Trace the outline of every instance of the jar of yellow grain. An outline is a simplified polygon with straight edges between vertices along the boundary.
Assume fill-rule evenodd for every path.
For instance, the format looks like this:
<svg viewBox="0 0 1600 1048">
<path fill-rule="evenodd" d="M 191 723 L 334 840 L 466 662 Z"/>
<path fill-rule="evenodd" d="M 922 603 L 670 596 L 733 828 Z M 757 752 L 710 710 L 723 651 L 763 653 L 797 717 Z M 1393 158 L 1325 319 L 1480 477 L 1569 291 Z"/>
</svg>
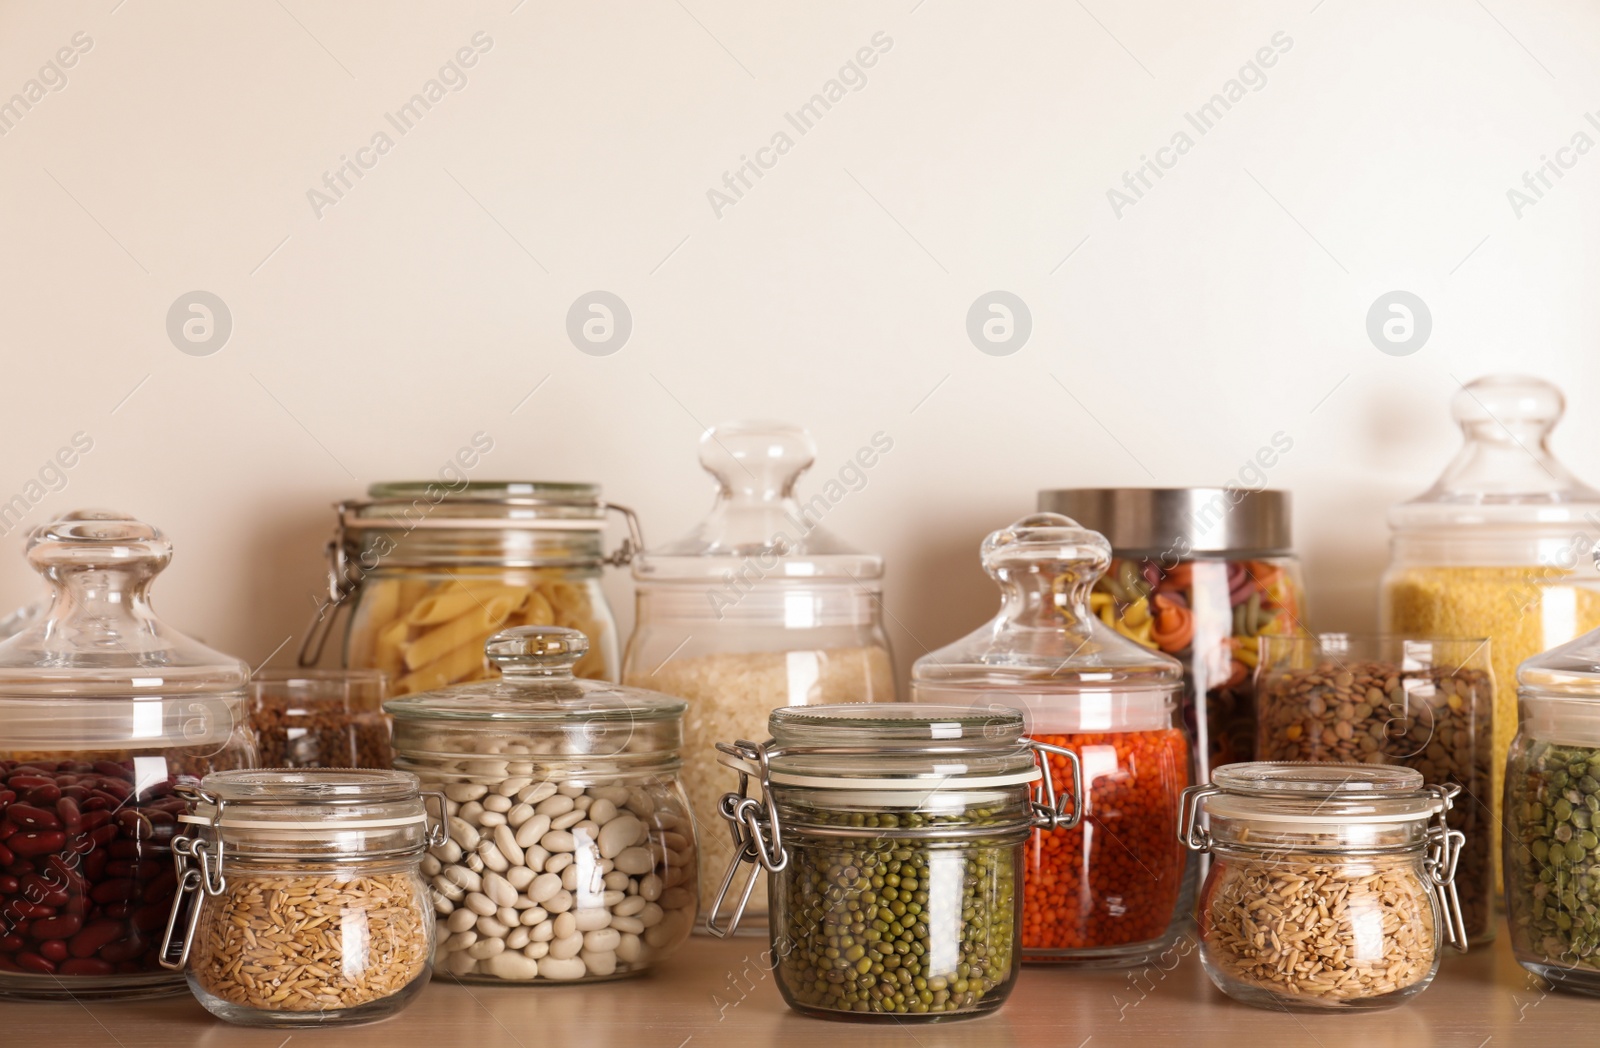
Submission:
<svg viewBox="0 0 1600 1048">
<path fill-rule="evenodd" d="M 1452 399 L 1452 414 L 1464 433 L 1464 445 L 1431 490 L 1391 509 L 1392 553 L 1379 598 L 1382 631 L 1434 637 L 1489 637 L 1495 688 L 1491 793 L 1477 799 L 1493 807 L 1491 851 L 1499 878 L 1501 806 L 1505 761 L 1516 727 L 1516 669 L 1519 663 L 1600 625 L 1600 575 L 1588 554 L 1600 538 L 1600 493 L 1577 480 L 1551 453 L 1546 440 L 1565 409 L 1562 393 L 1547 381 L 1525 376 L 1489 376 L 1467 384 Z"/>
</svg>

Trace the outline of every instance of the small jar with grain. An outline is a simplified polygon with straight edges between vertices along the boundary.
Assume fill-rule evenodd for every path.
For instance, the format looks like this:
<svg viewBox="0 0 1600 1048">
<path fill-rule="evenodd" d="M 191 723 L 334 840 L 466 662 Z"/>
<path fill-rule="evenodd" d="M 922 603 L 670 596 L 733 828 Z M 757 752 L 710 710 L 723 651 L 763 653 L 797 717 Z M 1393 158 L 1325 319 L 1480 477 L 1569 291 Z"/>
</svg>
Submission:
<svg viewBox="0 0 1600 1048">
<path fill-rule="evenodd" d="M 1445 942 L 1465 952 L 1468 942 L 1453 879 L 1464 837 L 1444 820 L 1459 787 L 1426 784 L 1414 769 L 1376 765 L 1250 762 L 1217 768 L 1209 785 L 1188 788 L 1179 833 L 1186 847 L 1213 855 L 1198 907 L 1202 964 L 1215 985 L 1230 997 L 1261 1007 L 1297 1010 L 1377 1009 L 1399 1004 L 1427 988 L 1436 973 Z"/>
<path fill-rule="evenodd" d="M 434 934 L 432 908 L 419 867 L 429 836 L 442 840 L 443 824 L 429 818 L 416 776 L 391 770 L 305 770 L 221 771 L 180 789 L 194 807 L 182 820 L 190 829 L 174 840 L 181 876 L 162 946 L 162 965 L 186 973 L 191 991 L 209 1012 L 229 1022 L 249 1026 L 302 1027 L 366 1022 L 388 1017 L 407 1005 L 429 981 Z"/>
<path fill-rule="evenodd" d="M 998 616 L 968 636 L 919 659 L 913 668 L 913 700 L 974 708 L 1007 707 L 1018 710 L 1059 783 L 1069 783 L 1068 757 L 1082 763 L 1082 825 L 1035 829 L 1026 848 L 1021 946 L 1024 962 L 1093 967 L 1126 967 L 1144 964 L 1171 945 L 1192 905 L 1195 877 L 1175 833 L 1184 788 L 1190 783 L 1190 750 L 1181 719 L 1182 673 L 1175 659 L 1134 643 L 1090 612 L 1089 596 L 1112 559 L 1107 539 L 1064 516 L 1038 513 L 987 536 L 981 562 L 1002 591 Z"/>
<path fill-rule="evenodd" d="M 1023 848 L 1034 828 L 1075 827 L 1081 816 L 1082 782 L 1075 754 L 1025 737 L 1022 714 L 1003 706 L 960 707 L 908 703 L 779 708 L 769 716 L 770 742 L 743 741 L 718 744 L 740 784 L 719 806 L 733 833 L 735 857 L 720 880 L 707 928 L 719 936 L 734 932 L 757 884 L 755 869 L 768 871 L 770 955 L 778 989 L 789 1007 L 811 1016 L 892 1023 L 957 1019 L 987 1014 L 1006 1001 L 1021 968 Z M 1061 754 L 1070 770 L 1059 791 L 1049 764 L 1038 763 L 1042 749 Z M 742 864 L 753 867 L 741 888 L 735 887 Z M 750 779 L 759 783 L 759 796 L 750 796 Z M 731 916 L 723 923 L 719 914 L 729 903 Z"/>
</svg>

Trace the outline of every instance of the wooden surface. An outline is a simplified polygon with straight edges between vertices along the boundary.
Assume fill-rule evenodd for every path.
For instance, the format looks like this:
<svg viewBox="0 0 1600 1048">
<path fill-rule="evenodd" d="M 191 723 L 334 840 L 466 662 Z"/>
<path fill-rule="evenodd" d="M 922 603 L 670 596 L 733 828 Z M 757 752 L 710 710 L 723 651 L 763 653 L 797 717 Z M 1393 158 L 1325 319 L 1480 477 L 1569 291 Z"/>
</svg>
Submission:
<svg viewBox="0 0 1600 1048">
<path fill-rule="evenodd" d="M 1504 1045 L 1579 1046 L 1600 1044 L 1600 999 L 1546 992 L 1512 960 L 1502 932 L 1500 942 L 1470 956 L 1448 955 L 1433 987 L 1403 1007 L 1374 1013 L 1330 1016 L 1263 1011 L 1232 1002 L 1212 988 L 1195 955 L 1171 958 L 1171 972 L 1077 972 L 1027 967 L 1011 1000 L 991 1017 L 947 1024 L 867 1025 L 805 1019 L 787 1009 L 757 959 L 766 942 L 752 937 L 723 942 L 697 937 L 663 970 L 640 979 L 576 987 L 468 987 L 437 979 L 404 1013 L 379 1024 L 297 1032 L 233 1027 L 213 1019 L 187 996 L 145 1003 L 0 1004 L 0 1045 L 4 1048 L 171 1048 L 191 1045 L 226 1048 L 345 1048 L 373 1045 L 385 1048 L 662 1048 L 788 1045 L 816 1048 L 868 1045 L 1079 1048 L 1130 1045 L 1151 1048 L 1203 1045 L 1252 1048 L 1360 1046 L 1364 1048 L 1497 1048 Z"/>
</svg>

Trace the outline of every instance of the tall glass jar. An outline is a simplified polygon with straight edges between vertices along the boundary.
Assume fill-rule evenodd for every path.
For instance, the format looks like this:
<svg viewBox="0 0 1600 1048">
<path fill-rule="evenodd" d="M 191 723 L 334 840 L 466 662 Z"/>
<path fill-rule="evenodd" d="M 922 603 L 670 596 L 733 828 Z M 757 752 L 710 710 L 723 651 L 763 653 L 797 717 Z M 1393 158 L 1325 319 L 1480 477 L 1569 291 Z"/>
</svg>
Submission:
<svg viewBox="0 0 1600 1048">
<path fill-rule="evenodd" d="M 1600 626 L 1600 573 L 1588 558 L 1600 534 L 1600 494 L 1574 477 L 1550 452 L 1547 438 L 1565 410 L 1560 390 L 1539 378 L 1501 375 L 1476 379 L 1454 394 L 1450 409 L 1465 438 L 1461 450 L 1428 492 L 1390 509 L 1391 563 L 1381 582 L 1380 616 L 1382 632 L 1426 636 L 1491 638 L 1495 679 L 1491 852 L 1499 874 L 1502 785 L 1505 761 L 1516 726 L 1516 671 L 1520 662 Z"/>
<path fill-rule="evenodd" d="M 1025 851 L 1025 886 L 1021 941 L 1024 961 L 1086 966 L 1130 966 L 1144 963 L 1172 943 L 1193 902 L 1193 877 L 1186 877 L 1186 852 L 1174 839 L 1183 791 L 1190 783 L 1190 755 L 1179 708 L 1182 674 L 1175 660 L 1129 641 L 1090 613 L 1090 593 L 1112 558 L 1106 538 L 1059 514 L 1036 514 L 988 536 L 982 547 L 982 564 L 1002 589 L 999 615 L 967 637 L 918 659 L 912 673 L 913 701 L 978 709 L 1011 707 L 1023 714 L 1030 738 L 1053 747 L 1045 756 L 1058 782 L 1068 782 L 1067 754 L 1082 765 L 1083 822 L 1074 828 L 1036 829 Z"/>
<path fill-rule="evenodd" d="M 1328 633 L 1312 637 L 1264 638 L 1256 683 L 1259 728 L 1258 751 L 1264 760 L 1398 765 L 1415 769 L 1428 783 L 1455 784 L 1469 800 L 1449 810 L 1448 824 L 1466 836 L 1455 877 L 1469 939 L 1476 944 L 1494 938 L 1494 896 L 1488 818 L 1494 687 L 1489 640 Z"/>
<path fill-rule="evenodd" d="M 423 860 L 440 926 L 437 965 L 456 978 L 484 983 L 558 983 L 607 980 L 640 973 L 670 956 L 688 936 L 696 918 L 697 866 L 694 830 L 678 776 L 685 702 L 662 694 L 575 678 L 573 672 L 588 650 L 582 633 L 557 627 L 520 627 L 495 634 L 485 648 L 500 678 L 392 700 L 384 708 L 393 715 L 395 763 L 446 797 L 448 839 L 436 844 Z"/>
<path fill-rule="evenodd" d="M 796 493 L 797 479 L 815 460 L 815 447 L 804 429 L 777 423 L 730 423 L 708 430 L 700 442 L 700 464 L 718 480 L 718 494 L 710 514 L 693 533 L 674 543 L 643 551 L 633 564 L 637 595 L 636 625 L 623 662 L 625 682 L 686 698 L 684 782 L 709 865 L 720 868 L 731 856 L 729 838 L 722 830 L 717 803 L 733 783 L 732 773 L 717 763 L 714 746 L 719 740 L 761 737 L 770 711 L 780 706 L 893 700 L 896 696 L 888 638 L 882 624 L 882 558 L 853 551 L 818 526 L 832 504 L 826 493 L 802 503 Z M 766 899 L 760 892 L 746 925 L 758 930 Z M 708 911 L 710 885 L 702 882 L 701 911 Z"/>
<path fill-rule="evenodd" d="M 1399 1004 L 1427 988 L 1437 971 L 1443 942 L 1468 949 L 1453 879 L 1463 835 L 1445 826 L 1445 815 L 1459 787 L 1426 785 L 1416 770 L 1387 766 L 1250 761 L 1217 769 L 1210 784 L 1188 789 L 1180 835 L 1187 846 L 1213 856 L 1198 908 L 1202 965 L 1220 990 L 1245 1003 L 1280 1010 L 1337 1010 L 1382 1008 Z"/>
<path fill-rule="evenodd" d="M 1511 944 L 1518 961 L 1557 988 L 1600 996 L 1600 809 L 1600 629 L 1523 663 L 1518 672 L 1520 725 L 1507 759 L 1505 792 L 1504 885 Z"/>
<path fill-rule="evenodd" d="M 158 944 L 177 886 L 170 844 L 186 802 L 174 790 L 214 770 L 252 766 L 255 754 L 244 711 L 245 664 L 178 633 L 153 614 L 148 588 L 172 557 L 172 546 L 157 529 L 119 513 L 93 510 L 71 513 L 32 532 L 27 558 L 55 589 L 48 612 L 0 645 L 0 1000 L 131 998 L 182 992 L 182 978 L 160 967 Z"/>
<path fill-rule="evenodd" d="M 770 717 L 771 741 L 718 744 L 739 774 L 739 789 L 723 798 L 723 814 L 738 843 L 714 904 L 734 901 L 728 923 L 710 922 L 714 934 L 732 934 L 750 900 L 757 868 L 769 871 L 771 950 L 778 989 L 789 1006 L 809 1016 L 887 1022 L 964 1018 L 992 1012 L 1008 998 L 1020 969 L 1022 849 L 1032 827 L 1075 826 L 1081 814 L 1072 798 L 1083 796 L 1075 756 L 1025 737 L 1022 715 L 1003 707 L 950 707 L 908 703 L 779 708 Z M 1036 754 L 1055 749 L 1071 768 L 1059 794 L 1049 766 L 1041 773 Z M 734 889 L 741 864 L 753 865 L 742 889 Z M 748 796 L 751 776 L 760 783 L 760 798 Z M 1034 800 L 1033 784 L 1042 782 L 1043 801 Z"/>
<path fill-rule="evenodd" d="M 207 1010 L 226 1021 L 251 1026 L 304 1027 L 372 1021 L 393 1015 L 411 1001 L 429 981 L 434 934 L 433 906 L 419 866 L 426 843 L 444 841 L 443 825 L 429 820 L 416 776 L 390 770 L 308 769 L 218 772 L 178 789 L 194 802 L 186 833 L 173 839 L 183 877 L 166 926 L 163 965 L 186 974 L 191 991 Z"/>
<path fill-rule="evenodd" d="M 1283 491 L 1236 488 L 1182 488 L 1174 489 L 1069 489 L 1039 492 L 1039 509 L 1062 513 L 1107 536 L 1113 548 L 1113 561 L 1090 595 L 1090 607 L 1101 620 L 1141 646 L 1177 657 L 1184 669 L 1184 717 L 1195 745 L 1197 772 L 1203 781 L 1213 767 L 1253 758 L 1255 741 L 1253 678 L 1263 637 L 1305 634 L 1306 601 L 1299 560 L 1292 551 L 1289 493 Z"/>
<path fill-rule="evenodd" d="M 592 648 L 577 669 L 579 677 L 618 680 L 620 651 L 616 625 L 600 584 L 603 565 L 626 565 L 641 542 L 638 525 L 630 509 L 602 501 L 598 485 L 536 482 L 391 482 L 371 485 L 367 498 L 338 504 L 336 532 L 329 544 L 329 599 L 315 614 L 300 651 L 301 666 L 316 665 L 342 606 L 349 606 L 341 660 L 346 668 L 380 670 L 388 675 L 392 694 L 403 695 L 491 677 L 495 670 L 482 657 L 483 643 L 498 630 L 523 625 L 573 627 L 592 639 Z M 614 553 L 605 553 L 603 528 L 610 510 L 624 515 L 630 535 Z"/>
</svg>

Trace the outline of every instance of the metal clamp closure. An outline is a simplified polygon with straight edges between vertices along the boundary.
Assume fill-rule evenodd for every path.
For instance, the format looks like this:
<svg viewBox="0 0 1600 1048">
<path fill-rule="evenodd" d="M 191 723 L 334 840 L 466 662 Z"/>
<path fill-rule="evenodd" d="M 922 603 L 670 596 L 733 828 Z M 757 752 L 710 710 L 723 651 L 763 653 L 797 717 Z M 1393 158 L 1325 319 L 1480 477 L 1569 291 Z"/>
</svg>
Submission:
<svg viewBox="0 0 1600 1048">
<path fill-rule="evenodd" d="M 1204 784 L 1185 788 L 1176 833 L 1181 844 L 1194 851 L 1207 852 L 1212 848 L 1212 839 L 1201 818 L 1201 806 L 1203 798 L 1222 793 L 1221 788 L 1213 784 Z"/>
<path fill-rule="evenodd" d="M 182 971 L 186 966 L 202 910 L 203 896 L 218 896 L 225 890 L 226 882 L 222 868 L 223 846 L 220 835 L 213 841 L 196 836 L 176 835 L 171 844 L 178 884 L 157 954 L 158 963 L 169 970 Z M 213 827 L 220 822 L 226 803 L 196 784 L 180 783 L 174 791 L 194 805 L 205 804 L 215 809 L 209 817 Z M 181 941 L 175 941 L 175 935 L 186 902 L 189 908 Z M 178 956 L 171 957 L 175 948 Z"/>
<path fill-rule="evenodd" d="M 735 931 L 746 909 L 757 880 L 757 865 L 775 874 L 787 866 L 788 857 L 783 844 L 781 827 L 771 789 L 769 763 L 771 742 L 759 745 L 740 739 L 732 745 L 717 743 L 718 750 L 741 759 L 738 790 L 724 795 L 719 802 L 720 813 L 728 823 L 735 850 L 706 919 L 706 931 L 717 937 L 726 937 Z M 719 916 L 740 869 L 747 862 L 751 867 L 725 927 L 719 923 Z M 749 762 L 757 765 L 761 788 L 761 799 L 749 796 Z"/>
<path fill-rule="evenodd" d="M 429 847 L 439 847 L 445 844 L 448 839 L 448 814 L 447 799 L 443 791 L 421 791 L 420 796 L 426 818 L 428 814 L 427 807 L 427 799 L 431 797 L 438 800 L 439 817 L 429 823 L 425 823 L 426 833 L 425 843 Z"/>
<path fill-rule="evenodd" d="M 1030 805 L 1033 812 L 1033 825 L 1037 828 L 1050 830 L 1075 828 L 1080 824 L 1086 809 L 1086 802 L 1081 761 L 1076 751 L 1060 746 L 1029 739 L 1026 744 L 1035 752 L 1042 771 L 1042 790 L 1045 802 L 1032 801 Z M 1072 807 L 1070 813 L 1062 809 L 1067 801 L 1066 796 L 1057 797 L 1051 766 L 1047 758 L 1048 753 L 1061 756 L 1071 765 Z"/>
<path fill-rule="evenodd" d="M 1425 786 L 1425 791 L 1434 795 L 1442 802 L 1435 821 L 1427 830 L 1428 848 L 1424 862 L 1443 920 L 1446 941 L 1462 952 L 1468 952 L 1468 939 L 1457 889 L 1454 880 L 1465 837 L 1464 832 L 1448 828 L 1447 815 L 1462 787 L 1455 784 Z"/>
</svg>

